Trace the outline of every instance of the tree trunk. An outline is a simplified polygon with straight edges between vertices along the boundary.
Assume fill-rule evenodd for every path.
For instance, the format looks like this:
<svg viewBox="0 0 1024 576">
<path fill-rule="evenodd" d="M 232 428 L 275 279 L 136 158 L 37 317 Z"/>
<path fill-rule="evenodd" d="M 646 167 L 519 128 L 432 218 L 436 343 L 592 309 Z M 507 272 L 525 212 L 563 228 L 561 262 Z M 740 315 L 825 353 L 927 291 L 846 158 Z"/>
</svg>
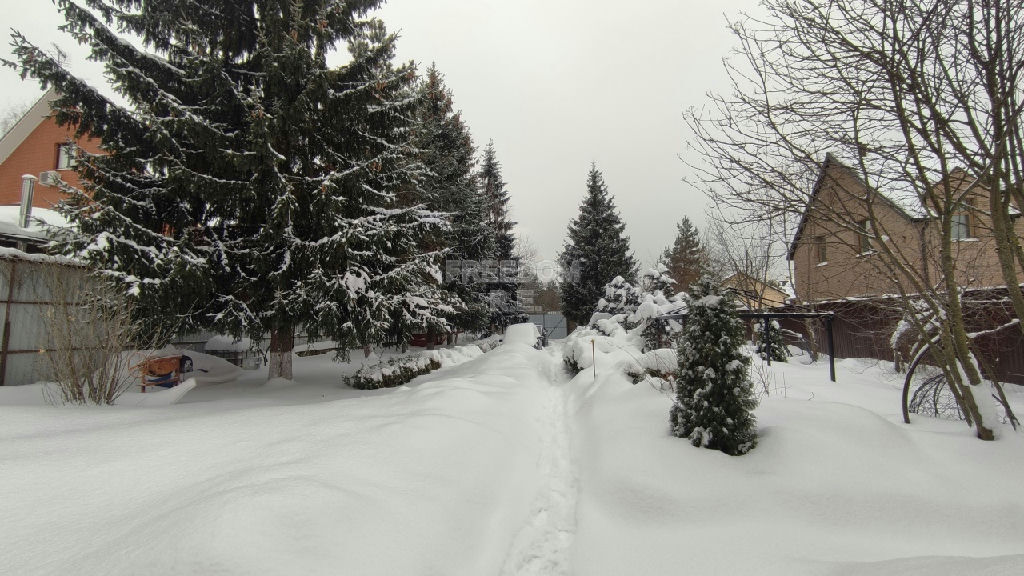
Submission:
<svg viewBox="0 0 1024 576">
<path fill-rule="evenodd" d="M 993 236 L 996 241 L 996 252 L 1002 276 L 1004 280 L 1013 309 L 1018 318 L 1024 318 L 1024 293 L 1020 288 L 1016 258 L 1019 245 L 1013 228 L 1013 224 L 1003 204 L 999 180 L 994 177 L 990 183 L 990 211 L 993 228 Z M 1024 322 L 1020 322 L 1019 327 L 1024 334 Z"/>
<path fill-rule="evenodd" d="M 994 428 L 995 423 L 984 417 L 990 416 L 993 411 L 982 409 L 978 402 L 987 402 L 983 388 L 982 377 L 974 360 L 967 334 L 959 288 L 956 281 L 955 263 L 953 256 L 949 221 L 942 221 L 940 255 L 940 263 L 943 281 L 945 286 L 947 303 L 944 328 L 946 332 L 943 344 L 948 350 L 952 363 L 948 364 L 949 371 L 955 371 L 954 380 L 962 395 L 962 408 L 973 422 L 977 437 L 982 440 L 990 441 L 995 439 Z"/>
<path fill-rule="evenodd" d="M 269 370 L 268 379 L 280 379 L 293 380 L 292 365 L 292 353 L 294 346 L 294 326 L 273 328 L 271 332 L 269 355 Z"/>
<path fill-rule="evenodd" d="M 953 281 L 952 261 L 950 258 L 948 267 L 944 265 L 949 293 L 949 308 L 947 318 L 951 349 L 955 363 L 950 368 L 959 368 L 959 383 L 962 396 L 962 409 L 971 416 L 979 439 L 989 441 L 995 439 L 993 426 L 996 424 L 984 416 L 990 416 L 991 411 L 983 410 L 978 403 L 990 401 L 985 396 L 982 378 L 971 351 L 965 327 L 959 294 Z"/>
</svg>

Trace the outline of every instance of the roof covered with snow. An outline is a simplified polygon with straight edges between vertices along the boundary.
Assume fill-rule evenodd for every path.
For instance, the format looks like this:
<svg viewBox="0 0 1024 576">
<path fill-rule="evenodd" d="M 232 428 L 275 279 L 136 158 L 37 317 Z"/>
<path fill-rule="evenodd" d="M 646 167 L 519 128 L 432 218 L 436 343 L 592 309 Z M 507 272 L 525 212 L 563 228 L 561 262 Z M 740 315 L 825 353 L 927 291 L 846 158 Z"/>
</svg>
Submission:
<svg viewBox="0 0 1024 576">
<path fill-rule="evenodd" d="M 66 228 L 69 224 L 67 219 L 54 210 L 33 207 L 28 228 L 22 228 L 19 224 L 20 206 L 16 205 L 0 206 L 0 236 L 39 243 L 51 240 L 52 228 Z"/>
</svg>

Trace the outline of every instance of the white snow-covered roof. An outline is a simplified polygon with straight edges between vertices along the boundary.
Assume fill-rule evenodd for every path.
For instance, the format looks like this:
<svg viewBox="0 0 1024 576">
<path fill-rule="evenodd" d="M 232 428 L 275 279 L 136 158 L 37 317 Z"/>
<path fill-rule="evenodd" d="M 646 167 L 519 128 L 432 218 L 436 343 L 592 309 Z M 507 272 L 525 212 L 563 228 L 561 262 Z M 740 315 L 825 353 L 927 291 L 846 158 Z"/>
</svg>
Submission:
<svg viewBox="0 0 1024 576">
<path fill-rule="evenodd" d="M 0 236 L 22 240 L 38 242 L 48 242 L 52 235 L 52 228 L 64 228 L 69 226 L 67 219 L 54 210 L 33 207 L 28 228 L 23 228 L 19 225 L 20 205 L 5 205 L 0 207 Z"/>
<path fill-rule="evenodd" d="M 57 97 L 55 90 L 50 89 L 0 138 L 0 163 L 4 162 L 45 119 L 52 116 L 50 105 Z"/>
</svg>

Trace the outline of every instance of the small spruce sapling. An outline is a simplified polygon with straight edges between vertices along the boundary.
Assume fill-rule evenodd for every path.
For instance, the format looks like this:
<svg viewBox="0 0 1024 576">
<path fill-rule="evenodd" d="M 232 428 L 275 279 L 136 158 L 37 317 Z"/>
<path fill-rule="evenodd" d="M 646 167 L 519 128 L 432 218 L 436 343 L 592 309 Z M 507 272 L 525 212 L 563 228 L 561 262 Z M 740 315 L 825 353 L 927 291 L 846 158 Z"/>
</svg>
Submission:
<svg viewBox="0 0 1024 576">
<path fill-rule="evenodd" d="M 757 335 L 757 343 L 756 352 L 759 357 L 766 360 L 770 359 L 773 362 L 786 362 L 789 356 L 788 351 L 784 342 L 780 325 L 776 320 L 769 320 L 769 329 L 766 336 L 764 324 L 760 322 L 754 325 L 754 330 Z"/>
<path fill-rule="evenodd" d="M 743 455 L 756 446 L 756 421 L 753 411 L 757 403 L 749 373 L 750 360 L 740 349 L 744 339 L 743 325 L 736 315 L 733 297 L 728 293 L 721 293 L 706 276 L 691 287 L 688 318 L 679 350 L 680 375 L 677 384 L 677 397 L 670 413 L 671 432 L 676 436 L 689 439 L 694 446 L 718 450 L 731 455 Z"/>
</svg>

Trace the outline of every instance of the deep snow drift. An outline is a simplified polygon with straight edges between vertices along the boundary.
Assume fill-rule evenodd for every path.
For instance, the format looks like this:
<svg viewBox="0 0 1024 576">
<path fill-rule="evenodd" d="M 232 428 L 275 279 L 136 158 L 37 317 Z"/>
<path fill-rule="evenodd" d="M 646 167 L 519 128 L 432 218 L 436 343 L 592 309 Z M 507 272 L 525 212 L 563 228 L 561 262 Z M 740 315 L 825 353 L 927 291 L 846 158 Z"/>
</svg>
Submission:
<svg viewBox="0 0 1024 576">
<path fill-rule="evenodd" d="M 645 383 L 633 386 L 622 371 L 635 357 L 627 350 L 600 346 L 595 365 L 571 379 L 563 370 L 559 345 L 538 352 L 522 341 L 417 379 L 409 386 L 366 393 L 339 387 L 340 373 L 355 368 L 335 365 L 327 356 L 295 358 L 295 383 L 264 385 L 265 371 L 244 374 L 237 382 L 196 387 L 176 405 L 163 407 L 67 408 L 9 405 L 7 390 L 0 390 L 0 541 L 0 574 L 349 574 L 353 575 L 892 574 L 1024 574 L 1024 436 L 1005 430 L 1001 441 L 982 444 L 963 423 L 917 418 L 910 427 L 899 423 L 898 381 L 877 365 L 852 360 L 839 363 L 839 383 L 829 383 L 826 365 L 775 364 L 768 375 L 771 393 L 757 410 L 762 438 L 756 450 L 738 459 L 694 447 L 667 434 L 670 395 Z"/>
</svg>

